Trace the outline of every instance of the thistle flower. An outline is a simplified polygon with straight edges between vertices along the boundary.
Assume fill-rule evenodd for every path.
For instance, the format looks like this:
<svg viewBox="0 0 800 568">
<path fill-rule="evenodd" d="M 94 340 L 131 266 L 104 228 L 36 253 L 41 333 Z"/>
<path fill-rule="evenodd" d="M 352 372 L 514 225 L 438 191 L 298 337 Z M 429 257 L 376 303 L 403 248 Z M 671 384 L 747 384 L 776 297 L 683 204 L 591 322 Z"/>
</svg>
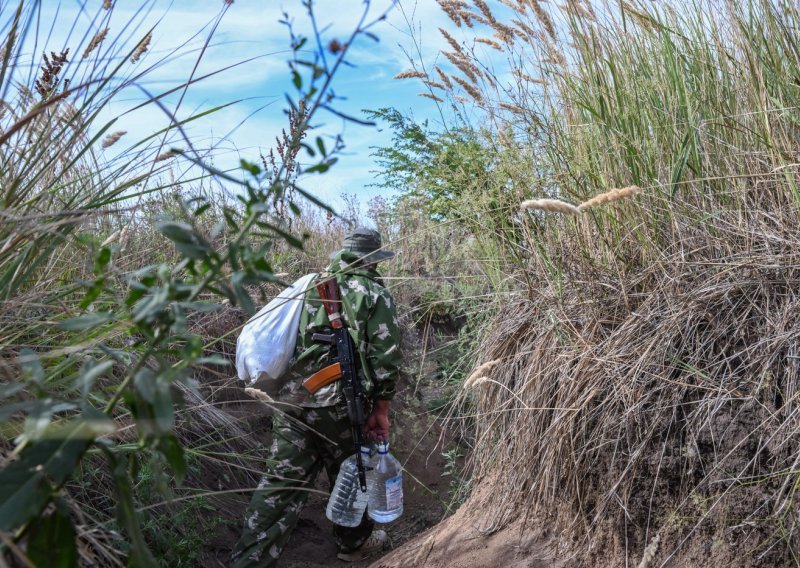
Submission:
<svg viewBox="0 0 800 568">
<path fill-rule="evenodd" d="M 131 63 L 136 63 L 144 53 L 148 50 L 150 43 L 152 39 L 152 33 L 148 32 L 144 38 L 140 42 L 137 46 L 131 58 Z"/>
<path fill-rule="evenodd" d="M 523 201 L 520 205 L 521 210 L 525 210 L 534 209 L 549 212 L 553 212 L 576 215 L 580 213 L 579 208 L 572 204 L 556 199 L 536 199 Z"/>
<path fill-rule="evenodd" d="M 104 41 L 110 28 L 106 27 L 95 35 L 90 42 L 83 54 L 81 57 L 85 59 Z"/>
<path fill-rule="evenodd" d="M 110 134 L 104 138 L 101 144 L 102 148 L 106 149 L 112 146 L 120 140 L 128 131 L 117 131 Z"/>
<path fill-rule="evenodd" d="M 596 196 L 580 204 L 578 208 L 581 212 L 591 208 L 616 201 L 630 197 L 638 193 L 641 189 L 637 186 L 634 185 L 623 188 L 613 189 L 605 193 Z"/>
<path fill-rule="evenodd" d="M 103 5 L 103 9 L 108 10 L 109 10 L 112 8 L 113 4 L 113 0 L 104 0 Z"/>
<path fill-rule="evenodd" d="M 419 78 L 425 78 L 426 74 L 420 71 L 412 70 L 408 70 L 410 71 L 405 71 L 397 74 L 392 78 L 396 79 Z"/>
</svg>

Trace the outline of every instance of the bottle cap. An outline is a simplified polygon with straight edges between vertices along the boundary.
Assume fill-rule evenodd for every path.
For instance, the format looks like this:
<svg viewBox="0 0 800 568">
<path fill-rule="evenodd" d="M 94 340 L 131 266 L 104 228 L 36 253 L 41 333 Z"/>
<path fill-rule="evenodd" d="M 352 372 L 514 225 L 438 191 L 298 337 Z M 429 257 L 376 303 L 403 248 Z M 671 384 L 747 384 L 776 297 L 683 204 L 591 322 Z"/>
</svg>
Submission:
<svg viewBox="0 0 800 568">
<path fill-rule="evenodd" d="M 362 454 L 367 454 L 368 456 L 371 452 L 371 448 L 366 446 L 361 446 L 360 450 Z"/>
<path fill-rule="evenodd" d="M 389 451 L 389 445 L 388 441 L 385 441 L 378 444 L 378 453 L 381 454 L 387 454 Z"/>
</svg>

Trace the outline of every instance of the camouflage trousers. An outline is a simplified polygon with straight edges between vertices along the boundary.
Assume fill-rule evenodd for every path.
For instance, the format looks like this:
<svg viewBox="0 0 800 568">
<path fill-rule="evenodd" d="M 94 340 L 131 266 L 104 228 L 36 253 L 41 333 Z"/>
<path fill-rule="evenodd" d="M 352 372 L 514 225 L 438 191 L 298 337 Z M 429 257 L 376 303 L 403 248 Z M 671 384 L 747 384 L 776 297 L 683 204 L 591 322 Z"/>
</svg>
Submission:
<svg viewBox="0 0 800 568">
<path fill-rule="evenodd" d="M 276 413 L 273 425 L 273 440 L 268 470 L 255 491 L 247 511 L 242 535 L 234 548 L 231 565 L 235 568 L 274 566 L 287 543 L 318 475 L 324 467 L 332 487 L 342 462 L 354 451 L 349 419 L 344 403 L 335 406 L 316 408 L 304 408 L 292 413 Z M 372 532 L 373 523 L 365 513 L 360 526 L 353 528 L 333 525 L 334 537 L 340 552 L 350 552 L 360 547 Z"/>
</svg>

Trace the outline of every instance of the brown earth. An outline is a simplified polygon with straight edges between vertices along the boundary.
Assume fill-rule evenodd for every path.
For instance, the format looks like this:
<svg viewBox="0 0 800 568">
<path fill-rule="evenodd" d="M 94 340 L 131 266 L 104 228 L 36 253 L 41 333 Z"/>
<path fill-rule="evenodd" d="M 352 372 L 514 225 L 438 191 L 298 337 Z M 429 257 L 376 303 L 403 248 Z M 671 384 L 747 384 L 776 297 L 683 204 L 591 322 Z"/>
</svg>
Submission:
<svg viewBox="0 0 800 568">
<path fill-rule="evenodd" d="M 480 499 L 471 499 L 454 514 L 435 527 L 426 531 L 399 548 L 375 561 L 370 568 L 407 568 L 428 566 L 432 567 L 467 568 L 495 566 L 505 568 L 556 568 L 566 564 L 563 559 L 557 561 L 554 547 L 557 540 L 551 532 L 542 527 L 542 523 L 519 517 L 500 530 L 495 530 L 486 514 L 479 504 Z"/>
<path fill-rule="evenodd" d="M 439 522 L 448 512 L 448 497 L 451 478 L 443 475 L 447 464 L 442 455 L 442 433 L 434 413 L 428 412 L 412 386 L 405 386 L 400 389 L 392 407 L 392 443 L 390 450 L 404 465 L 404 512 L 400 519 L 387 525 L 375 525 L 387 531 L 390 539 L 389 549 L 397 547 Z M 318 479 L 315 487 L 326 494 L 312 494 L 301 514 L 299 522 L 279 562 L 280 567 L 366 566 L 372 561 L 360 563 L 345 563 L 338 560 L 330 523 L 325 516 L 325 507 L 331 486 L 324 472 Z M 260 404 L 239 404 L 228 407 L 227 411 L 262 441 L 265 457 L 270 443 L 268 411 Z M 209 554 L 204 555 L 203 566 L 226 566 L 233 546 L 240 535 L 241 524 L 230 522 L 224 526 L 220 526 L 209 545 Z M 224 495 L 215 498 L 215 506 L 229 519 L 243 519 L 250 493 Z"/>
</svg>

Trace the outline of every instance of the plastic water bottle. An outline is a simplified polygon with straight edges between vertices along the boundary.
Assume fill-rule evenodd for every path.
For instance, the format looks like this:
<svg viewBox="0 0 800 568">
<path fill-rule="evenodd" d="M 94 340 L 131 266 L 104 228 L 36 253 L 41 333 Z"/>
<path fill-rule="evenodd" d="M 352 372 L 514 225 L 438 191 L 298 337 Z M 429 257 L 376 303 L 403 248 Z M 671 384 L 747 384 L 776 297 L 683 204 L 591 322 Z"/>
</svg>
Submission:
<svg viewBox="0 0 800 568">
<path fill-rule="evenodd" d="M 380 523 L 388 523 L 400 517 L 403 511 L 402 466 L 399 461 L 390 454 L 388 443 L 380 443 L 378 447 L 378 452 L 371 462 L 373 469 L 372 478 L 368 484 L 368 514 L 374 520 Z"/>
<path fill-rule="evenodd" d="M 352 527 L 358 526 L 361 522 L 368 503 L 367 493 L 362 492 L 358 477 L 358 469 L 355 454 L 346 459 L 341 465 L 335 484 L 327 505 L 326 512 L 327 518 L 337 525 Z M 361 447 L 362 459 L 366 467 L 370 468 L 370 449 L 366 447 Z M 371 471 L 367 469 L 367 485 L 369 489 L 371 481 Z"/>
</svg>

